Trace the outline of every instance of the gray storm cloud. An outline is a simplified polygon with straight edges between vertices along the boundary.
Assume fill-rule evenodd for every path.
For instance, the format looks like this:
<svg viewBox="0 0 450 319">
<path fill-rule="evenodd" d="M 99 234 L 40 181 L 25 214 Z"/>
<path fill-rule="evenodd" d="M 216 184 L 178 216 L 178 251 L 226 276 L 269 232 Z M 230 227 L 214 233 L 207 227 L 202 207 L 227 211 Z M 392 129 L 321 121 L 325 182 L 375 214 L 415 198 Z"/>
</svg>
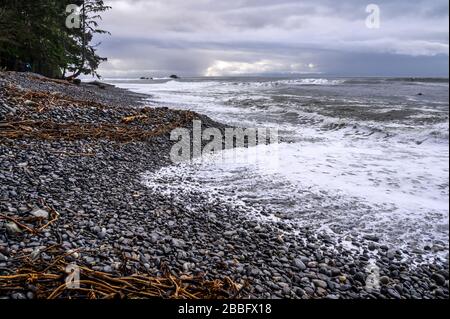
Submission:
<svg viewBox="0 0 450 319">
<path fill-rule="evenodd" d="M 144 75 L 160 76 L 175 73 L 185 76 L 210 76 L 252 74 L 299 74 L 318 73 L 340 75 L 448 76 L 448 0 L 419 1 L 395 0 L 373 1 L 380 9 L 380 28 L 367 28 L 366 21 L 369 13 L 365 10 L 370 1 L 346 0 L 341 1 L 321 0 L 230 0 L 226 1 L 210 0 L 110 0 L 106 2 L 114 8 L 104 16 L 102 26 L 113 33 L 111 37 L 101 37 L 100 54 L 108 57 L 109 61 L 101 66 L 100 73 L 106 77 L 132 77 Z"/>
</svg>

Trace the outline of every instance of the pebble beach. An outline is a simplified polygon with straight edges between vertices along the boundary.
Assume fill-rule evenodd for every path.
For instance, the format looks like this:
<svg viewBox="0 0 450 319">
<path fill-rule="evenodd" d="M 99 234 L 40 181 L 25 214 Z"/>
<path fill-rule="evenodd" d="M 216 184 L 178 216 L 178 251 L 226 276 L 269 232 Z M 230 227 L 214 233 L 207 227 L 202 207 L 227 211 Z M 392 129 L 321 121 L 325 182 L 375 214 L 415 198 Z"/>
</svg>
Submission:
<svg viewBox="0 0 450 319">
<path fill-rule="evenodd" d="M 386 246 L 380 238 L 372 236 L 337 239 L 307 227 L 298 229 L 286 222 L 263 218 L 271 212 L 262 212 L 260 218 L 247 213 L 243 207 L 193 191 L 181 195 L 158 191 L 146 186 L 144 172 L 154 172 L 171 165 L 169 153 L 173 143 L 170 139 L 170 130 L 179 127 L 190 127 L 193 119 L 201 119 L 205 127 L 226 127 L 201 114 L 164 108 L 152 108 L 145 105 L 145 96 L 97 82 L 78 85 L 51 80 L 29 73 L 0 72 L 0 288 L 3 276 L 13 276 L 25 268 L 24 257 L 31 258 L 35 264 L 51 263 L 56 257 L 49 252 L 55 248 L 77 265 L 118 277 L 140 274 L 162 278 L 167 271 L 177 278 L 189 276 L 210 281 L 231 279 L 239 291 L 236 298 L 285 299 L 449 299 L 449 264 L 440 260 L 415 262 L 411 251 Z M 0 298 L 6 299 L 41 299 L 38 286 L 29 282 L 16 289 L 0 289 Z"/>
</svg>

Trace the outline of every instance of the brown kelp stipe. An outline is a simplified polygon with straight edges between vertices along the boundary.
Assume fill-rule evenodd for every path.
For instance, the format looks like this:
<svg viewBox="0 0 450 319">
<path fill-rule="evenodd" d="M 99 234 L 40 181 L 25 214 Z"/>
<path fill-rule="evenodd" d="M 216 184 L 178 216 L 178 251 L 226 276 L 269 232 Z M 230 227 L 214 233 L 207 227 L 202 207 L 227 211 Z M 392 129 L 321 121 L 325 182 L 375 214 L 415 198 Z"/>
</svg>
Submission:
<svg viewBox="0 0 450 319">
<path fill-rule="evenodd" d="M 49 121 L 32 121 L 6 122 L 0 122 L 0 139 L 23 139 L 27 138 L 34 139 L 53 140 L 62 139 L 69 140 L 92 139 L 104 139 L 121 142 L 145 141 L 153 137 L 164 135 L 170 133 L 174 128 L 186 126 L 192 119 L 192 115 L 188 114 L 184 119 L 159 126 L 151 130 L 146 130 L 123 125 L 101 124 L 67 123 L 62 124 Z"/>
<path fill-rule="evenodd" d="M 164 276 L 154 277 L 143 274 L 137 274 L 123 277 L 93 270 L 82 266 L 76 268 L 79 273 L 79 280 L 73 281 L 67 281 L 69 274 L 67 269 L 74 269 L 73 265 L 78 261 L 75 257 L 80 252 L 74 251 L 63 253 L 56 247 L 49 247 L 44 253 L 53 255 L 51 261 L 36 260 L 37 256 L 23 256 L 18 258 L 23 266 L 13 274 L 0 276 L 0 292 L 24 292 L 32 290 L 36 299 L 151 299 L 155 298 L 174 299 L 222 299 L 239 298 L 244 286 L 235 283 L 230 279 L 209 281 L 198 277 L 184 275 L 176 277 L 167 270 Z"/>
<path fill-rule="evenodd" d="M 22 105 L 26 104 L 28 108 L 34 108 L 35 111 L 42 112 L 46 108 L 63 105 L 67 107 L 87 107 L 91 108 L 94 107 L 100 109 L 105 109 L 109 107 L 94 101 L 74 99 L 59 92 L 49 92 L 29 90 L 21 89 L 11 83 L 3 88 L 9 101 L 12 105 Z"/>
</svg>

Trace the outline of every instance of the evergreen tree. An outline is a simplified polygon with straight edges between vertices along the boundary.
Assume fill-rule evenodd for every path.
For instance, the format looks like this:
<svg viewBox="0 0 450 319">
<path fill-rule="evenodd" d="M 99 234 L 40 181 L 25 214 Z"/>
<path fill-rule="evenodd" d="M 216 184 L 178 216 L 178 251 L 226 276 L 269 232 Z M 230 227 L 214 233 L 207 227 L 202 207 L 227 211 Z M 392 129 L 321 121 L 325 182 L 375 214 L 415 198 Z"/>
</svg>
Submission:
<svg viewBox="0 0 450 319">
<path fill-rule="evenodd" d="M 98 56 L 96 53 L 97 48 L 101 43 L 91 44 L 95 34 L 108 34 L 110 33 L 99 28 L 99 20 L 101 20 L 101 13 L 112 8 L 105 5 L 103 0 L 84 0 L 77 3 L 81 8 L 81 28 L 75 30 L 71 38 L 73 41 L 67 49 L 68 57 L 71 63 L 67 66 L 67 70 L 74 73 L 68 77 L 72 78 L 77 77 L 82 74 L 90 74 L 98 76 L 96 72 L 101 62 L 105 61 L 108 59 Z"/>
<path fill-rule="evenodd" d="M 110 8 L 100 0 L 86 0 L 82 1 L 66 0 L 0 0 L 0 67 L 12 70 L 22 71 L 29 70 L 51 77 L 63 77 L 66 72 L 72 72 L 71 79 L 83 74 L 90 74 L 97 75 L 96 71 L 100 63 L 106 59 L 96 55 L 96 48 L 98 44 L 91 44 L 95 34 L 108 33 L 100 28 L 98 22 L 101 18 L 100 14 Z M 75 29 L 69 29 L 66 25 L 66 6 L 75 2 L 83 8 L 81 19 L 81 28 Z"/>
</svg>

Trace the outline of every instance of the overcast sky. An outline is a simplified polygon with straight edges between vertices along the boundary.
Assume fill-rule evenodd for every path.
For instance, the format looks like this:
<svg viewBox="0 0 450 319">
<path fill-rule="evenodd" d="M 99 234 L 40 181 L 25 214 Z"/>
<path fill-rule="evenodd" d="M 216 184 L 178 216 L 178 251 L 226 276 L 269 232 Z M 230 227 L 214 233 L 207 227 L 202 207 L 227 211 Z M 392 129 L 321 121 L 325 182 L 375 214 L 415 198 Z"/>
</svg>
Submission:
<svg viewBox="0 0 450 319">
<path fill-rule="evenodd" d="M 448 76 L 449 53 L 448 0 L 338 0 L 111 0 L 106 0 L 113 9 L 104 15 L 102 26 L 111 32 L 112 36 L 102 37 L 99 52 L 110 60 L 101 66 L 100 74 L 107 77 L 163 76 L 174 73 L 183 76 L 212 76 L 250 74 L 297 74 L 319 73 L 331 75 L 358 76 Z M 368 14 L 365 8 L 372 2 L 380 7 L 380 28 L 369 28 L 365 25 Z"/>
</svg>

